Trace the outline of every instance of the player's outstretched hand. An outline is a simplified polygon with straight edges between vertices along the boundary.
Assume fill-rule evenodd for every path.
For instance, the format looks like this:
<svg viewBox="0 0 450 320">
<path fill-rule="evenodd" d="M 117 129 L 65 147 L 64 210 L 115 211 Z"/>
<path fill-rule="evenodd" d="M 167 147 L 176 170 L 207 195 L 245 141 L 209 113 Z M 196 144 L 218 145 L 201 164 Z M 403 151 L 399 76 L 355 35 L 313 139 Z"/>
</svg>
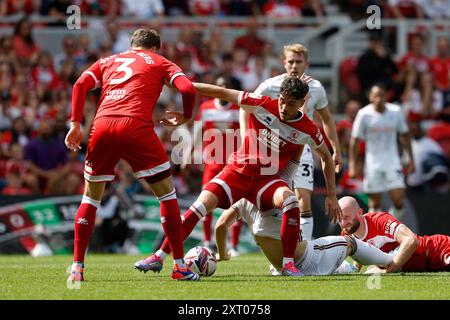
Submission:
<svg viewBox="0 0 450 320">
<path fill-rule="evenodd" d="M 166 111 L 164 115 L 160 120 L 160 123 L 167 126 L 171 126 L 173 127 L 178 126 L 188 121 L 189 119 L 184 117 L 182 113 L 181 112 L 173 111 Z"/>
<path fill-rule="evenodd" d="M 80 146 L 82 139 L 82 135 L 80 127 L 80 124 L 76 124 L 72 123 L 69 131 L 66 136 L 65 140 L 65 144 L 67 148 L 74 151 L 78 151 L 82 147 Z"/>
<path fill-rule="evenodd" d="M 330 220 L 331 218 L 333 223 L 336 223 L 340 221 L 342 216 L 342 212 L 336 197 L 334 196 L 327 196 L 325 200 L 325 213 L 326 215 L 330 215 Z"/>
<path fill-rule="evenodd" d="M 219 263 L 221 261 L 226 261 L 231 259 L 231 254 L 230 250 L 227 250 L 226 254 L 223 256 L 218 253 L 216 253 L 216 259 Z"/>
</svg>

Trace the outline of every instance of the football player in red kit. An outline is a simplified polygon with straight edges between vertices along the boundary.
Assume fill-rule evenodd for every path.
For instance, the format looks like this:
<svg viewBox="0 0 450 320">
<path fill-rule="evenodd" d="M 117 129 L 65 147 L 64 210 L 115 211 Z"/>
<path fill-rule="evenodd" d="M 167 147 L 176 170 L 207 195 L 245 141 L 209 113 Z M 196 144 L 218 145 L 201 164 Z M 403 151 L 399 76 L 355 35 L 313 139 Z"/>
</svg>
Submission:
<svg viewBox="0 0 450 320">
<path fill-rule="evenodd" d="M 280 98 L 274 100 L 266 96 L 259 96 L 249 93 L 201 83 L 194 83 L 196 90 L 201 94 L 236 103 L 250 113 L 249 120 L 249 128 L 239 150 L 231 155 L 225 168 L 205 186 L 197 200 L 184 215 L 183 228 L 183 236 L 187 238 L 199 220 L 218 206 L 225 209 L 244 197 L 264 212 L 272 208 L 280 208 L 282 212 L 280 235 L 283 248 L 282 274 L 288 276 L 302 276 L 294 264 L 294 255 L 299 236 L 300 224 L 300 213 L 298 200 L 285 181 L 280 178 L 279 174 L 283 169 L 291 172 L 286 176 L 292 176 L 298 165 L 298 160 L 303 150 L 304 144 L 308 144 L 315 148 L 321 157 L 328 193 L 325 202 L 325 210 L 327 214 L 330 212 L 335 221 L 340 219 L 340 210 L 336 197 L 333 158 L 323 142 L 323 137 L 316 125 L 305 115 L 300 110 L 308 90 L 308 84 L 296 77 L 288 77 L 282 82 L 280 90 Z M 159 250 L 148 258 L 151 262 L 146 270 L 160 271 L 162 267 L 162 260 L 170 251 L 170 247 L 166 241 Z"/>
<path fill-rule="evenodd" d="M 395 253 L 393 262 L 387 269 L 373 268 L 371 272 L 389 273 L 398 271 L 411 272 L 450 271 L 450 237 L 445 235 L 419 236 L 415 234 L 407 227 L 387 212 L 370 212 L 363 215 L 362 210 L 355 199 L 351 197 L 343 197 L 339 201 L 342 211 L 342 217 L 340 224 L 344 234 L 351 234 L 356 238 L 368 243 L 387 253 Z"/>
<path fill-rule="evenodd" d="M 174 263 L 172 278 L 178 280 L 198 280 L 199 276 L 188 268 L 183 261 L 184 254 L 181 217 L 177 199 L 171 176 L 170 163 L 165 151 L 154 130 L 152 119 L 153 109 L 158 99 L 164 84 L 170 82 L 183 96 L 183 113 L 167 111 L 161 120 L 162 124 L 173 126 L 181 125 L 191 118 L 195 97 L 195 90 L 192 84 L 177 65 L 156 53 L 161 44 L 159 34 L 151 29 L 137 29 L 131 37 L 131 48 L 127 51 L 100 59 L 84 72 L 73 86 L 72 103 L 71 127 L 64 142 L 69 149 L 76 150 L 80 148 L 81 138 L 80 123 L 82 122 L 84 105 L 87 92 L 101 86 L 101 94 L 95 118 L 92 126 L 87 149 L 84 174 L 85 180 L 85 191 L 75 219 L 74 257 L 69 281 L 84 281 L 83 275 L 85 252 L 94 227 L 96 212 L 103 195 L 106 182 L 115 179 L 114 168 L 120 159 L 126 160 L 132 167 L 135 177 L 145 179 L 160 202 L 162 225 L 173 253 Z"/>
</svg>

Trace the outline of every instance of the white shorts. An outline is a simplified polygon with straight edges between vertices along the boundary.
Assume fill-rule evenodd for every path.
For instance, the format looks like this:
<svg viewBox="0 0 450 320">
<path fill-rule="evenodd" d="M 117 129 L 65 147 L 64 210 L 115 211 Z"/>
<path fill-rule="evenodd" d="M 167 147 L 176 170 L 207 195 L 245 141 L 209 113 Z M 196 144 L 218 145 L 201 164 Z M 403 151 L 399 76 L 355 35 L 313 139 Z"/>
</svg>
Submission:
<svg viewBox="0 0 450 320">
<path fill-rule="evenodd" d="M 369 193 L 381 193 L 389 190 L 401 188 L 405 188 L 404 177 L 401 167 L 395 168 L 375 169 L 365 169 L 363 182 L 364 192 Z"/>
<path fill-rule="evenodd" d="M 232 205 L 238 214 L 238 219 L 242 219 L 246 222 L 249 227 L 250 232 L 255 236 L 267 237 L 273 239 L 277 240 L 281 240 L 280 231 L 282 219 L 282 213 L 280 209 L 273 209 L 265 212 L 261 212 L 258 208 L 249 201 L 245 199 L 242 199 Z"/>
<path fill-rule="evenodd" d="M 304 148 L 297 171 L 296 172 L 293 179 L 293 188 L 296 189 L 300 188 L 309 190 L 313 192 L 314 184 L 314 161 L 312 155 L 311 147 L 309 145 L 305 145 Z"/>
<path fill-rule="evenodd" d="M 306 275 L 330 275 L 340 266 L 347 256 L 347 242 L 344 236 L 327 236 L 308 242 L 308 244 L 305 253 L 302 258 L 295 262 L 295 264 L 299 271 Z"/>
</svg>

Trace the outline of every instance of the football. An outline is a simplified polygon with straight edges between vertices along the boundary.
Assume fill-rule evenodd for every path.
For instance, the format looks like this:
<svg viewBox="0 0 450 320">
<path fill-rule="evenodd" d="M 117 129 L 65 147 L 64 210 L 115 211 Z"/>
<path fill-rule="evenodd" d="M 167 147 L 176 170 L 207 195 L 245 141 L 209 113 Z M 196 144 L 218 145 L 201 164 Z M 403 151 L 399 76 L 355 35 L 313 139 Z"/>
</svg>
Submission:
<svg viewBox="0 0 450 320">
<path fill-rule="evenodd" d="M 201 276 L 205 276 L 206 277 L 211 276 L 216 272 L 217 261 L 213 252 L 209 249 L 205 247 L 197 246 L 187 252 L 184 259 L 186 264 L 190 266 L 191 270 L 197 273 Z"/>
</svg>

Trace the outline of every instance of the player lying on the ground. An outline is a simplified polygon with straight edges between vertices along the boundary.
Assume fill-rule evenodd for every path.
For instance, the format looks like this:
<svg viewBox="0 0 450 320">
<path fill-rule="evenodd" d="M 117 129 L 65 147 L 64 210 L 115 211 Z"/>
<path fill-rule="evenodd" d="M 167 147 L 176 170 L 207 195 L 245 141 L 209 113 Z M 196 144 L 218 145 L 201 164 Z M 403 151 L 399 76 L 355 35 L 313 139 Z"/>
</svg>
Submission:
<svg viewBox="0 0 450 320">
<path fill-rule="evenodd" d="M 295 264 L 299 271 L 304 275 L 328 275 L 334 272 L 349 255 L 355 260 L 364 265 L 376 265 L 387 266 L 393 261 L 393 255 L 384 253 L 378 249 L 351 236 L 328 236 L 309 241 L 304 240 L 298 242 L 295 251 Z M 282 244 L 280 239 L 279 230 L 281 222 L 281 211 L 276 209 L 271 210 L 266 212 L 262 212 L 250 202 L 245 199 L 241 199 L 230 208 L 224 211 L 215 226 L 215 238 L 218 251 L 216 256 L 219 261 L 229 260 L 231 256 L 227 248 L 227 234 L 230 227 L 236 220 L 241 219 L 248 224 L 250 230 L 257 244 L 262 250 L 264 254 L 267 258 L 278 271 L 281 267 L 282 257 Z"/>
<path fill-rule="evenodd" d="M 285 182 L 279 175 L 280 171 L 293 168 L 292 173 L 296 168 L 305 143 L 314 147 L 322 158 L 323 170 L 326 180 L 327 194 L 325 202 L 326 214 L 330 213 L 334 220 L 340 220 L 340 209 L 337 204 L 333 161 L 329 151 L 323 142 L 323 138 L 317 126 L 305 115 L 299 111 L 309 90 L 307 84 L 297 77 L 288 77 L 281 84 L 279 100 L 274 100 L 265 96 L 257 96 L 244 92 L 196 82 L 194 86 L 199 93 L 235 103 L 249 112 L 249 128 L 238 152 L 232 153 L 225 168 L 205 186 L 199 197 L 184 215 L 183 228 L 183 236 L 187 238 L 199 220 L 217 207 L 226 209 L 242 198 L 248 199 L 264 211 L 277 207 L 283 211 L 279 232 L 281 238 L 283 257 L 282 274 L 289 276 L 301 276 L 294 264 L 294 255 L 300 229 L 300 212 L 298 200 Z M 170 244 L 166 241 L 160 250 L 146 259 L 136 262 L 135 267 L 142 271 L 160 271 L 162 267 L 162 260 L 170 251 Z"/>
<path fill-rule="evenodd" d="M 364 214 L 357 201 L 352 197 L 344 197 L 339 200 L 343 213 L 340 225 L 343 230 L 342 234 L 353 235 L 354 238 L 368 243 L 378 248 L 384 252 L 389 252 L 396 253 L 393 262 L 387 269 L 376 268 L 372 268 L 371 272 L 384 272 L 389 273 L 399 271 L 413 272 L 430 271 L 450 271 L 450 236 L 444 235 L 418 236 L 407 227 L 387 212 L 372 212 Z"/>
</svg>

